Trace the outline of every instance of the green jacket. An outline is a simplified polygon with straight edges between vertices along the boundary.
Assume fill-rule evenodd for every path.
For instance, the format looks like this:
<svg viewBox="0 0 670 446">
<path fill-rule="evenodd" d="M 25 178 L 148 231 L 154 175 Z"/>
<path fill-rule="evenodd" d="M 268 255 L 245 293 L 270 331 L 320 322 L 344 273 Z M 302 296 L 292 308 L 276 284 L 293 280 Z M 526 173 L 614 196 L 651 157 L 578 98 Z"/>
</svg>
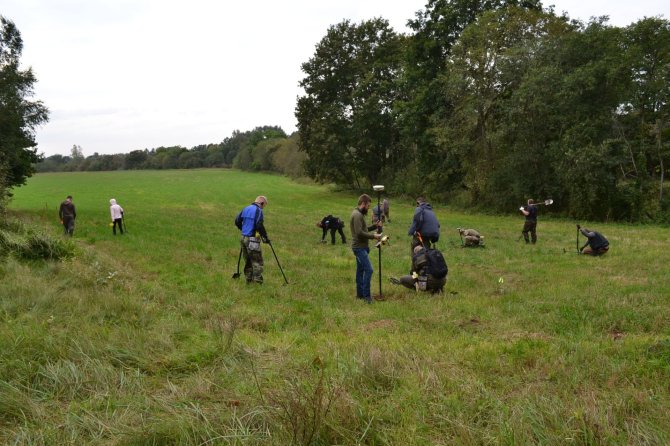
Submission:
<svg viewBox="0 0 670 446">
<path fill-rule="evenodd" d="M 356 207 L 351 214 L 350 227 L 351 231 L 352 249 L 361 248 L 367 248 L 369 239 L 374 239 L 375 232 L 368 232 L 377 230 L 375 225 L 368 227 L 365 222 L 365 217 L 361 211 Z"/>
</svg>

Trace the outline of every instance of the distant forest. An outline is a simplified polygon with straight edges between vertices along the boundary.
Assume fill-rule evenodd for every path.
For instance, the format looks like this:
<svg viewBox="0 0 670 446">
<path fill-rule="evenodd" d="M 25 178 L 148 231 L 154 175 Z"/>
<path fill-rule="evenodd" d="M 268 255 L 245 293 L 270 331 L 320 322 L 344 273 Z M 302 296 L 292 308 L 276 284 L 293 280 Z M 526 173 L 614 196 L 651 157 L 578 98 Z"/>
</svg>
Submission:
<svg viewBox="0 0 670 446">
<path fill-rule="evenodd" d="M 270 170 L 363 190 L 374 184 L 392 184 L 398 194 L 426 194 L 434 200 L 497 212 L 508 211 L 529 198 L 554 198 L 553 211 L 572 217 L 605 220 L 670 222 L 670 199 L 663 185 L 670 156 L 670 21 L 659 17 L 645 18 L 626 27 L 609 26 L 606 16 L 583 23 L 560 15 L 536 0 L 431 0 L 409 22 L 410 34 L 397 34 L 382 17 L 354 24 L 346 20 L 329 28 L 310 59 L 302 64 L 304 93 L 296 103 L 297 133 L 289 137 L 278 127 L 261 127 L 245 133 L 236 132 L 221 143 L 190 148 L 164 147 L 118 155 L 77 156 L 75 145 L 72 157 L 50 156 L 36 166 L 38 171 L 61 170 L 153 169 L 231 166 L 247 170 Z"/>
<path fill-rule="evenodd" d="M 297 135 L 288 136 L 279 126 L 263 126 L 244 132 L 236 131 L 220 143 L 195 146 L 189 149 L 181 146 L 161 147 L 116 154 L 95 154 L 85 157 L 81 146 L 73 145 L 69 156 L 59 155 L 51 155 L 35 165 L 36 172 L 133 170 L 144 169 L 187 169 L 221 167 L 236 168 L 249 171 L 274 171 L 293 177 L 306 176 L 303 166 L 306 154 L 299 152 Z"/>
</svg>

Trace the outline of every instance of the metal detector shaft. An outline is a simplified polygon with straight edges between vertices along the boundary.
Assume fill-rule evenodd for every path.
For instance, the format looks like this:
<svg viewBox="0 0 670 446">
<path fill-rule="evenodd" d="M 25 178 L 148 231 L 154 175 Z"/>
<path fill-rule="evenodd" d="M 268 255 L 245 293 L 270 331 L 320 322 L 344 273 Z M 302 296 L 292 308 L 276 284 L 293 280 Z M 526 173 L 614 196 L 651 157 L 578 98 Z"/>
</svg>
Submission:
<svg viewBox="0 0 670 446">
<path fill-rule="evenodd" d="M 576 244 L 577 255 L 578 254 L 580 253 L 579 244 L 579 235 L 580 231 L 578 227 L 577 229 Z"/>
<path fill-rule="evenodd" d="M 285 282 L 285 284 L 289 284 L 289 283 L 285 275 L 280 263 L 276 254 L 273 246 L 271 242 L 267 241 L 270 246 L 273 253 L 275 259 L 281 272 Z"/>
<path fill-rule="evenodd" d="M 242 253 L 242 246 L 240 246 L 240 249 L 238 257 L 237 268 L 237 272 L 233 274 L 232 278 L 235 279 L 236 279 L 240 277 L 240 265 Z"/>
</svg>

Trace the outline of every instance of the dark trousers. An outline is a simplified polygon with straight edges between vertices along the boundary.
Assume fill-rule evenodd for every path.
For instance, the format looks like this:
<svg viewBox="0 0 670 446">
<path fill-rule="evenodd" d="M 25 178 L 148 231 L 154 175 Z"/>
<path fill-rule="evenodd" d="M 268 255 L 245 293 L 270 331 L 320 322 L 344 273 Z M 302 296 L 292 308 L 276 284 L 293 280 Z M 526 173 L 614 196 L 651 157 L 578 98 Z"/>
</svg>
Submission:
<svg viewBox="0 0 670 446">
<path fill-rule="evenodd" d="M 123 229 L 123 225 L 122 218 L 118 218 L 113 220 L 113 234 L 116 235 L 116 230 L 118 224 L 118 226 L 120 231 L 120 235 L 124 233 Z"/>
<path fill-rule="evenodd" d="M 331 239 L 331 243 L 335 245 L 335 235 L 336 231 L 338 231 L 340 235 L 343 244 L 346 244 L 346 238 L 342 227 L 338 227 L 340 228 L 323 229 L 322 240 L 323 242 L 325 239 L 325 237 L 328 230 L 330 231 Z"/>
<path fill-rule="evenodd" d="M 432 248 L 434 244 L 439 240 L 439 236 L 432 236 L 430 237 L 422 236 L 423 244 L 417 235 L 415 234 L 412 239 L 411 246 L 411 252 L 410 254 L 412 258 L 414 255 L 414 249 L 418 246 L 422 246 L 427 249 Z"/>
<path fill-rule="evenodd" d="M 522 233 L 526 243 L 532 242 L 534 244 L 536 243 L 537 239 L 536 231 L 537 221 L 527 220 L 526 219 L 523 229 Z M 530 231 L 530 241 L 528 234 Z"/>
<path fill-rule="evenodd" d="M 64 217 L 63 220 L 64 231 L 65 235 L 72 236 L 74 231 L 75 225 L 75 219 L 71 217 Z"/>
</svg>

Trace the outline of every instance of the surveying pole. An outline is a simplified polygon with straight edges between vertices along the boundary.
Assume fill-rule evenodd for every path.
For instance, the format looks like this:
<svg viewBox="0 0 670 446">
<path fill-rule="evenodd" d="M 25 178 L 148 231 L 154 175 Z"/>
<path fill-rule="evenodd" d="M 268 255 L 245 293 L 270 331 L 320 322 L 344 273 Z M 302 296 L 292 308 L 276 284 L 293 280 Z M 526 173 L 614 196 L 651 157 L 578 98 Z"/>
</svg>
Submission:
<svg viewBox="0 0 670 446">
<path fill-rule="evenodd" d="M 379 296 L 380 300 L 383 296 L 382 291 L 382 246 L 381 241 L 378 246 L 379 254 Z M 385 189 L 383 185 L 374 185 L 372 189 L 378 193 L 378 207 L 377 207 L 379 214 L 378 213 L 379 219 L 378 221 L 382 220 L 381 195 L 381 194 Z"/>
</svg>

